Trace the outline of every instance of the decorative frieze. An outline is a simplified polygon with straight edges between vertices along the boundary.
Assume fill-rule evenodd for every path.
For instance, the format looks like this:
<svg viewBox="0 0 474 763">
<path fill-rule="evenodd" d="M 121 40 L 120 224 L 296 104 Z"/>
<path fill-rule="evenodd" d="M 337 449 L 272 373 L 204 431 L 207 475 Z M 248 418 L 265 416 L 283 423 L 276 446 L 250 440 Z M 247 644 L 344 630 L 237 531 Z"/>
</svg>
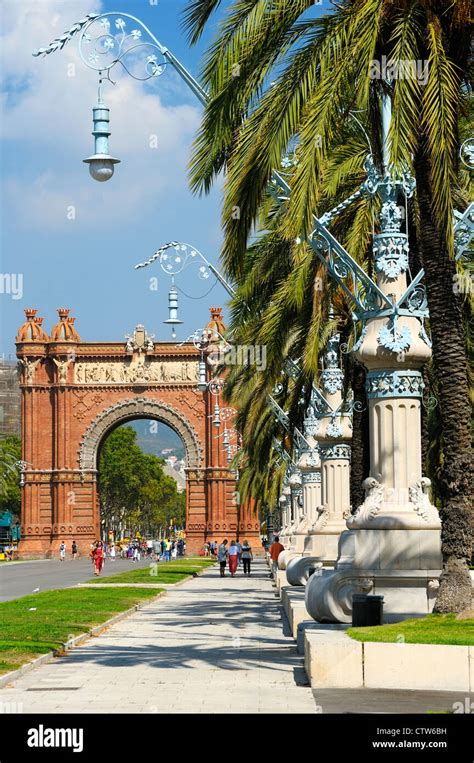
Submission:
<svg viewBox="0 0 474 763">
<path fill-rule="evenodd" d="M 308 471 L 310 472 L 303 471 L 302 473 L 303 485 L 308 484 L 321 483 L 321 471 Z"/>
<path fill-rule="evenodd" d="M 321 460 L 338 459 L 351 460 L 351 446 L 343 443 L 331 445 L 321 445 Z"/>
<path fill-rule="evenodd" d="M 198 362 L 188 361 L 167 361 L 149 360 L 145 362 L 138 363 L 116 362 L 80 362 L 75 365 L 74 372 L 74 380 L 76 384 L 96 384 L 101 385 L 149 383 L 164 383 L 187 382 L 198 383 Z"/>
<path fill-rule="evenodd" d="M 410 370 L 394 371 L 383 370 L 379 371 L 371 371 L 367 374 L 366 385 L 367 395 L 369 399 L 380 398 L 403 397 L 421 397 L 423 391 L 424 385 L 421 372 Z"/>
</svg>

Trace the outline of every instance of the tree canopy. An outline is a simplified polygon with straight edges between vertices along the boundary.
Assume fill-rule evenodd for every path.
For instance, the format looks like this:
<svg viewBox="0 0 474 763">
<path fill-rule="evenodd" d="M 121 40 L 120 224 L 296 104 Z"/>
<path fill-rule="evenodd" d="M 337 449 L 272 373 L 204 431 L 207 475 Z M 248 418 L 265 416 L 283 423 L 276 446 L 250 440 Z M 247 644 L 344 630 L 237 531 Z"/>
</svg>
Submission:
<svg viewBox="0 0 474 763">
<path fill-rule="evenodd" d="M 185 495 L 178 493 L 175 481 L 164 473 L 163 468 L 164 461 L 157 456 L 143 453 L 137 442 L 137 433 L 129 426 L 118 428 L 107 437 L 101 449 L 99 460 L 99 493 L 101 508 L 101 518 L 107 528 L 118 529 L 120 524 L 132 533 L 139 531 L 143 534 L 154 534 L 172 525 L 185 526 Z"/>
<path fill-rule="evenodd" d="M 9 435 L 0 439 L 0 514 L 8 510 L 15 516 L 19 516 L 20 512 L 21 500 L 20 488 L 19 484 L 20 470 L 19 463 L 21 459 L 21 438 L 17 435 Z"/>
</svg>

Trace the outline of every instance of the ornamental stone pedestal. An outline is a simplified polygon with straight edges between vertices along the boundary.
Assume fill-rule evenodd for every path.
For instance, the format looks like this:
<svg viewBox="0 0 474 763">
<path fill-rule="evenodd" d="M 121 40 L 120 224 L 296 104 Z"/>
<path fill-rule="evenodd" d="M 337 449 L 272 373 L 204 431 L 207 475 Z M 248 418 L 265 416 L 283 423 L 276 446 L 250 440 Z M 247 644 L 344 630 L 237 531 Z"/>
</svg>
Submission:
<svg viewBox="0 0 474 763">
<path fill-rule="evenodd" d="M 292 472 L 288 479 L 288 484 L 283 490 L 283 495 L 286 499 L 289 515 L 289 525 L 285 530 L 282 542 L 286 549 L 280 553 L 278 560 L 278 566 L 280 570 L 285 570 L 291 559 L 301 556 L 304 540 L 303 535 L 299 528 L 303 518 L 303 498 L 302 475 L 298 468 Z"/>
<path fill-rule="evenodd" d="M 429 498 L 430 481 L 421 475 L 421 455 L 420 406 L 423 384 L 420 370 L 431 354 L 423 327 L 418 318 L 394 313 L 396 317 L 378 317 L 367 321 L 355 356 L 368 368 L 367 380 L 370 430 L 370 477 L 363 482 L 367 498 L 347 522 L 348 530 L 341 536 L 337 563 L 334 572 L 321 571 L 320 575 L 313 575 L 306 590 L 306 607 L 315 620 L 334 622 L 351 622 L 353 593 L 368 592 L 384 595 L 386 620 L 391 621 L 431 611 L 441 564 L 439 515 Z M 390 193 L 386 190 L 381 215 L 382 232 L 374 236 L 374 256 L 378 287 L 396 304 L 407 289 L 408 237 L 399 231 L 401 214 Z"/>
<path fill-rule="evenodd" d="M 335 414 L 322 420 L 318 435 L 321 463 L 321 503 L 317 510 L 317 516 L 311 527 L 305 551 L 322 562 L 324 566 L 333 566 L 337 559 L 338 542 L 341 533 L 346 530 L 345 521 L 350 512 L 350 465 L 352 430 L 351 416 L 343 405 L 343 373 L 339 365 L 340 336 L 336 334 L 329 339 L 324 355 L 324 367 L 320 380 L 322 393 Z"/>
<path fill-rule="evenodd" d="M 290 543 L 291 534 L 290 532 L 292 523 L 291 510 L 291 504 L 290 497 L 291 491 L 289 485 L 285 483 L 280 496 L 279 501 L 282 513 L 282 530 L 279 537 L 283 545 Z"/>
<path fill-rule="evenodd" d="M 350 511 L 350 441 L 352 437 L 351 418 L 349 410 L 343 405 L 343 373 L 339 366 L 339 354 L 340 336 L 336 333 L 329 340 L 323 356 L 324 367 L 320 379 L 321 392 L 331 413 L 317 418 L 308 411 L 304 429 L 306 438 L 313 446 L 313 450 L 304 452 L 298 463 L 303 473 L 304 495 L 304 509 L 306 521 L 302 558 L 292 560 L 287 569 L 287 581 L 293 585 L 303 585 L 319 566 L 333 567 L 337 559 L 338 544 L 341 533 L 346 530 L 345 521 Z"/>
</svg>

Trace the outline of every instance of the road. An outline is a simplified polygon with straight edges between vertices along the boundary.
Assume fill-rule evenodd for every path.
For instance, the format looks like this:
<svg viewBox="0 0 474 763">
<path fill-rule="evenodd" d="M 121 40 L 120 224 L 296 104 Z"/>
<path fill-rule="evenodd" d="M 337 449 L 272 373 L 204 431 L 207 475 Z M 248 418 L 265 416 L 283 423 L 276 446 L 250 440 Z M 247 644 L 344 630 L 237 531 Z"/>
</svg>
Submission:
<svg viewBox="0 0 474 763">
<path fill-rule="evenodd" d="M 61 563 L 58 559 L 18 562 L 0 562 L 0 602 L 10 600 L 36 592 L 68 587 L 88 580 L 93 577 L 93 567 L 88 557 L 80 557 L 74 561 L 70 558 Z M 103 575 L 113 575 L 139 566 L 143 567 L 150 564 L 149 559 L 134 563 L 128 560 L 118 559 L 114 562 L 107 560 L 104 567 Z"/>
</svg>

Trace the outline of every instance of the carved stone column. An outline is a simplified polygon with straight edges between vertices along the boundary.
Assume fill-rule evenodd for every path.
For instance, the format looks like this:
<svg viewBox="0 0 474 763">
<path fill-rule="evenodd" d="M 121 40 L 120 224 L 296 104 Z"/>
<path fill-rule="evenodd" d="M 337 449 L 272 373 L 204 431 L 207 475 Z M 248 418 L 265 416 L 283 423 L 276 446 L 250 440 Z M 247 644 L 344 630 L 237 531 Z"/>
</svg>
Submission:
<svg viewBox="0 0 474 763">
<path fill-rule="evenodd" d="M 323 418 L 317 436 L 320 449 L 321 467 L 321 500 L 312 523 L 307 548 L 311 555 L 317 557 L 326 565 L 333 565 L 336 561 L 339 536 L 346 528 L 345 521 L 350 512 L 350 467 L 352 428 L 350 412 L 343 405 L 343 373 L 339 365 L 340 335 L 335 333 L 329 340 L 324 355 L 324 368 L 320 377 L 321 392 L 335 414 Z"/>
<path fill-rule="evenodd" d="M 279 503 L 282 517 L 282 527 L 280 535 L 281 542 L 284 545 L 287 538 L 291 520 L 290 517 L 290 508 L 287 493 L 286 495 L 285 490 L 289 489 L 286 485 L 283 489 L 279 499 Z"/>
<path fill-rule="evenodd" d="M 292 523 L 291 548 L 300 554 L 303 549 L 304 537 L 303 539 L 304 528 L 300 527 L 303 517 L 303 498 L 302 473 L 298 470 L 293 472 L 289 479 L 289 484 L 291 492 L 291 507 Z"/>
<path fill-rule="evenodd" d="M 394 306 L 406 304 L 387 315 L 387 310 L 374 311 L 376 317 L 368 319 L 356 348 L 356 356 L 368 368 L 367 391 L 369 407 L 371 466 L 370 475 L 364 482 L 366 498 L 347 522 L 348 531 L 341 535 L 339 554 L 334 572 L 327 571 L 312 577 L 306 589 L 306 608 L 316 620 L 351 622 L 352 593 L 373 592 L 385 597 L 385 620 L 391 621 L 429 612 L 433 605 L 433 582 L 440 574 L 441 563 L 439 515 L 429 498 L 429 480 L 421 476 L 420 404 L 423 386 L 421 368 L 431 354 L 422 321 L 410 313 L 423 303 L 423 291 L 413 291 L 405 303 L 402 298 L 407 290 L 408 234 L 401 232 L 401 209 L 397 204 L 395 184 L 388 175 L 381 182 L 382 208 L 380 218 L 380 232 L 374 236 L 374 261 L 378 287 Z"/>
</svg>

